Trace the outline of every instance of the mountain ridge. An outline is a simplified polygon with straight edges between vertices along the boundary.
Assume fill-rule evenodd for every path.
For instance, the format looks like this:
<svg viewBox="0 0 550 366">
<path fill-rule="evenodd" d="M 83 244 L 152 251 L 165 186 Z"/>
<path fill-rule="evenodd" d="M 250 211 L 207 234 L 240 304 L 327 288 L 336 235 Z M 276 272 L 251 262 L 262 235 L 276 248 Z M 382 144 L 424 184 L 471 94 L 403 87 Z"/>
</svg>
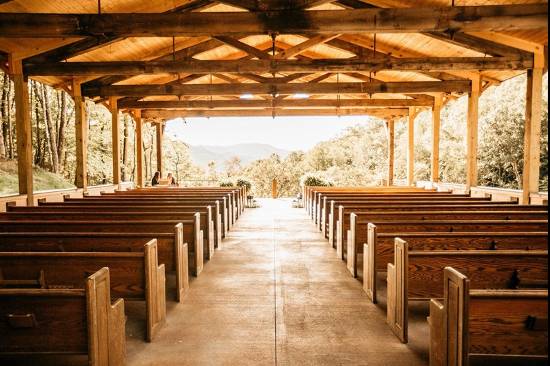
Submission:
<svg viewBox="0 0 550 366">
<path fill-rule="evenodd" d="M 273 154 L 277 154 L 284 158 L 291 152 L 268 144 L 258 143 L 241 143 L 243 144 L 223 145 L 189 145 L 190 156 L 193 163 L 203 168 L 207 168 L 209 163 L 213 160 L 216 164 L 217 171 L 225 169 L 225 162 L 234 157 L 240 157 L 242 166 L 257 160 L 266 158 Z"/>
</svg>

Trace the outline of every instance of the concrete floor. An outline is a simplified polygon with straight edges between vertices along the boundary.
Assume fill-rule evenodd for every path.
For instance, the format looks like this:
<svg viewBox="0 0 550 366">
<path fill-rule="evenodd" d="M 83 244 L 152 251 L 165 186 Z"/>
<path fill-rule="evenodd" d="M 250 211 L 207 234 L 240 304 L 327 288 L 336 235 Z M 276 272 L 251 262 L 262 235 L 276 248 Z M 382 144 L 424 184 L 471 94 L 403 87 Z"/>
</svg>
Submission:
<svg viewBox="0 0 550 366">
<path fill-rule="evenodd" d="M 169 300 L 167 323 L 153 343 L 148 344 L 142 341 L 141 324 L 133 324 L 129 321 L 127 346 L 128 364 L 132 366 L 211 365 L 427 365 L 426 343 L 406 345 L 401 344 L 385 324 L 385 308 L 369 303 L 361 287 L 361 283 L 349 275 L 343 262 L 337 259 L 333 250 L 311 222 L 303 209 L 292 209 L 289 200 L 260 200 L 261 208 L 248 209 L 223 243 L 223 247 L 207 265 L 200 277 L 192 281 L 189 295 L 181 305 Z M 128 305 L 126 313 L 142 310 Z M 427 334 L 421 330 L 423 340 Z"/>
</svg>

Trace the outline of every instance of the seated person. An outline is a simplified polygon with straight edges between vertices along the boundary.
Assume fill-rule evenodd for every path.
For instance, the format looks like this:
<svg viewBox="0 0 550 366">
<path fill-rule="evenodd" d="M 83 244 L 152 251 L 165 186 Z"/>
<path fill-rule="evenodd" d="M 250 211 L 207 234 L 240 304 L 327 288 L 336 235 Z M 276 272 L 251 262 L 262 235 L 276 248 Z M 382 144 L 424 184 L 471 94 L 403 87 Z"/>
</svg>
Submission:
<svg viewBox="0 0 550 366">
<path fill-rule="evenodd" d="M 157 186 L 161 183 L 160 182 L 161 177 L 160 172 L 156 171 L 152 179 L 151 184 L 153 187 L 156 186 Z"/>
<path fill-rule="evenodd" d="M 167 182 L 168 186 L 175 187 L 179 186 L 175 178 L 172 173 L 168 173 L 167 178 Z"/>
</svg>

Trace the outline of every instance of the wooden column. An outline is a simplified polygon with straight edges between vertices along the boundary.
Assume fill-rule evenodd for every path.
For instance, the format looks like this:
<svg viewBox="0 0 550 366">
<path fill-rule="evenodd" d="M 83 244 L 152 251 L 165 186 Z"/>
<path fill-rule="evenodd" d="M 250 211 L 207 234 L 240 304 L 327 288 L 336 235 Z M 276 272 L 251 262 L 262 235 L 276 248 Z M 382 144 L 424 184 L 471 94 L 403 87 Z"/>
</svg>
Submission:
<svg viewBox="0 0 550 366">
<path fill-rule="evenodd" d="M 20 59 L 15 59 L 13 55 L 9 55 L 9 72 L 14 83 L 14 93 L 16 112 L 17 153 L 18 157 L 18 173 L 19 193 L 23 195 L 27 195 L 27 206 L 34 206 L 33 189 L 33 175 L 32 136 L 31 115 L 29 101 L 28 83 L 23 73 L 22 63 Z"/>
<path fill-rule="evenodd" d="M 395 150 L 395 123 L 393 119 L 387 121 L 388 148 L 388 173 L 387 186 L 393 186 L 394 182 L 394 172 Z"/>
<path fill-rule="evenodd" d="M 431 182 L 435 183 L 439 183 L 439 177 L 440 173 L 439 169 L 440 149 L 440 139 L 441 117 L 441 112 L 443 101 L 443 94 L 437 94 L 434 101 L 434 105 L 432 111 L 432 145 L 431 168 Z"/>
<path fill-rule="evenodd" d="M 164 127 L 164 123 L 160 122 L 162 123 L 157 123 L 156 128 L 156 132 L 157 154 L 157 171 L 161 172 L 161 177 L 163 177 L 163 143 Z"/>
<path fill-rule="evenodd" d="M 539 191 L 540 168 L 540 152 L 542 105 L 542 81 L 545 63 L 545 55 L 542 53 L 535 53 L 535 67 L 527 72 L 527 80 L 526 110 L 525 119 L 524 152 L 523 182 L 522 187 L 523 189 L 522 204 L 530 204 L 530 194 L 535 193 Z"/>
<path fill-rule="evenodd" d="M 415 121 L 417 113 L 415 108 L 409 108 L 408 129 L 408 140 L 407 163 L 407 181 L 409 186 L 413 186 L 415 183 L 414 175 L 415 165 L 415 146 L 414 142 L 415 136 Z"/>
<path fill-rule="evenodd" d="M 116 98 L 112 97 L 109 100 L 110 109 L 112 116 L 112 147 L 113 169 L 113 185 L 120 185 L 121 181 L 120 156 L 120 139 L 119 112 Z"/>
<path fill-rule="evenodd" d="M 481 94 L 481 78 L 479 74 L 477 76 L 472 78 L 472 83 L 471 90 L 468 96 L 467 134 L 467 165 L 466 174 L 467 172 L 466 187 L 467 191 L 478 185 L 478 131 L 479 109 L 479 98 Z"/>
<path fill-rule="evenodd" d="M 144 166 L 143 163 L 143 133 L 142 126 L 141 111 L 139 110 L 134 113 L 136 129 L 135 134 L 136 138 L 135 142 L 136 148 L 136 172 L 137 170 L 136 179 L 136 185 L 139 187 L 143 187 L 145 186 L 143 170 Z"/>
<path fill-rule="evenodd" d="M 88 157 L 88 123 L 85 105 L 85 99 L 81 93 L 81 85 L 78 81 L 73 80 L 72 88 L 75 105 L 75 128 L 76 150 L 76 176 L 75 183 L 76 187 L 86 190 L 88 185 L 87 176 L 88 171 L 87 167 Z"/>
</svg>

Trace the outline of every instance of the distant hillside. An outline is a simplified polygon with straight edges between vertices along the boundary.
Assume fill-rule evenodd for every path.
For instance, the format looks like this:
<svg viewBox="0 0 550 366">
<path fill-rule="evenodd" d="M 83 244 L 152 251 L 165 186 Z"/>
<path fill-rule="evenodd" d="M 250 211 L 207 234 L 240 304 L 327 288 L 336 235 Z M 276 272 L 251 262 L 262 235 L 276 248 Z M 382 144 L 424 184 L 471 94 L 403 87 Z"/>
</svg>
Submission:
<svg viewBox="0 0 550 366">
<path fill-rule="evenodd" d="M 238 145 L 222 146 L 190 146 L 190 152 L 191 158 L 196 165 L 206 168 L 209 162 L 214 161 L 218 170 L 223 170 L 225 162 L 235 156 L 239 157 L 244 165 L 256 160 L 266 158 L 273 154 L 278 154 L 283 158 L 287 156 L 290 152 L 270 145 L 262 144 L 236 144 Z"/>
</svg>

